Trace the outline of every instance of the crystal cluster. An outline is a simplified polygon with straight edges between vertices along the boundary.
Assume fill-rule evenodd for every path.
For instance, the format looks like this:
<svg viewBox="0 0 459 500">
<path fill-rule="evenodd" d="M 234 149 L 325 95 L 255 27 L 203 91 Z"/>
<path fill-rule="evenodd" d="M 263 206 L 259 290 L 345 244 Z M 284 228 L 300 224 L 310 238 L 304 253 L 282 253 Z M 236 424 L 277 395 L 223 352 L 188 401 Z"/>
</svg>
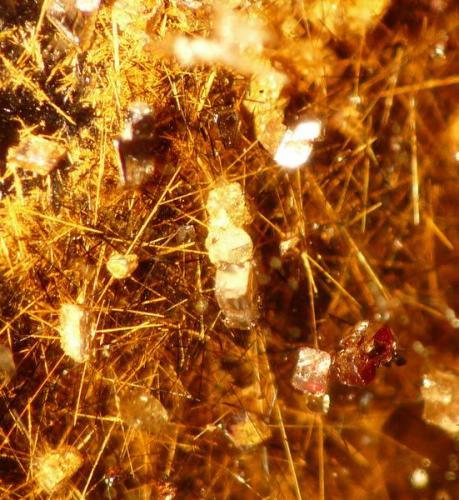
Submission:
<svg viewBox="0 0 459 500">
<path fill-rule="evenodd" d="M 254 300 L 254 278 L 253 245 L 250 235 L 243 228 L 251 219 L 241 187 L 238 183 L 223 183 L 210 191 L 206 206 L 208 214 L 208 235 L 205 243 L 208 251 L 210 261 L 216 266 L 215 293 L 219 305 L 225 317 L 227 325 L 233 328 L 244 329 L 250 328 L 257 315 Z"/>
<path fill-rule="evenodd" d="M 337 352 L 332 355 L 319 349 L 306 347 L 301 348 L 298 353 L 297 364 L 291 382 L 294 388 L 310 396 L 323 396 L 327 394 L 329 381 L 331 376 L 344 385 L 359 387 L 365 387 L 374 380 L 377 368 L 382 365 L 388 366 L 392 361 L 399 365 L 404 361 L 398 355 L 396 341 L 391 329 L 386 325 L 379 327 L 367 321 L 362 321 L 353 328 L 350 334 L 344 337 Z"/>
</svg>

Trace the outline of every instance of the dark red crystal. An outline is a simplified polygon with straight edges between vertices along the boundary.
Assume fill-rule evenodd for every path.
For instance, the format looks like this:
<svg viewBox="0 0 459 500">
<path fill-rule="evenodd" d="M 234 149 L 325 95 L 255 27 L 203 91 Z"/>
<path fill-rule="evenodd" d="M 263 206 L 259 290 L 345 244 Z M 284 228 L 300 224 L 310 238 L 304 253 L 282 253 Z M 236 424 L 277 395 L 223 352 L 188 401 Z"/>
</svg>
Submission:
<svg viewBox="0 0 459 500">
<path fill-rule="evenodd" d="M 343 384 L 351 386 L 363 387 L 372 382 L 376 375 L 377 368 L 382 365 L 388 365 L 397 358 L 397 346 L 392 330 L 386 325 L 378 328 L 374 334 L 374 327 L 368 322 L 362 322 L 353 329 L 350 335 L 344 338 L 341 342 L 341 348 L 334 354 L 332 365 L 336 378 Z"/>
</svg>

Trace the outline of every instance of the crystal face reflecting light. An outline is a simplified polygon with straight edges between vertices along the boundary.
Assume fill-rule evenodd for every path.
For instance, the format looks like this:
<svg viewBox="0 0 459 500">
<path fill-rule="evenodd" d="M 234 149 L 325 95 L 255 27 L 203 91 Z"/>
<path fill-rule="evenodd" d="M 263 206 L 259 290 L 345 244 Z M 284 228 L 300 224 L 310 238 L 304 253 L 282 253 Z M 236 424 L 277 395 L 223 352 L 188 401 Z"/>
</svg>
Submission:
<svg viewBox="0 0 459 500">
<path fill-rule="evenodd" d="M 312 151 L 312 142 L 319 137 L 321 130 L 321 123 L 316 120 L 309 120 L 299 124 L 292 130 L 287 130 L 283 137 L 274 157 L 274 159 L 280 166 L 293 169 L 297 168 L 306 163 L 309 158 Z"/>
<path fill-rule="evenodd" d="M 291 382 L 294 388 L 306 393 L 317 396 L 323 395 L 327 392 L 328 384 L 328 378 L 331 362 L 331 356 L 327 352 L 311 348 L 305 347 L 299 350 L 296 369 Z"/>
</svg>

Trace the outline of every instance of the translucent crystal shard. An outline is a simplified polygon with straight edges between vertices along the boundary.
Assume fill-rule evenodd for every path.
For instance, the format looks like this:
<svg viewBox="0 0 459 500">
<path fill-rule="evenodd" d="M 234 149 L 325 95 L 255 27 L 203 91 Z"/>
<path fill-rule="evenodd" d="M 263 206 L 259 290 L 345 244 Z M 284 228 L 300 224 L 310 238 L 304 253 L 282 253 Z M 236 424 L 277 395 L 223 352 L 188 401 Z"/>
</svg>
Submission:
<svg viewBox="0 0 459 500">
<path fill-rule="evenodd" d="M 74 360 L 79 363 L 86 361 L 88 357 L 88 329 L 87 316 L 85 311 L 80 305 L 67 303 L 61 305 L 60 314 L 60 331 L 61 346 L 64 352 Z"/>
<path fill-rule="evenodd" d="M 113 252 L 110 256 L 106 264 L 107 268 L 111 275 L 115 279 L 124 279 L 128 277 L 135 271 L 138 266 L 139 261 L 137 255 L 133 254 L 121 254 L 117 252 Z"/>
<path fill-rule="evenodd" d="M 436 369 L 423 376 L 421 391 L 424 402 L 423 416 L 424 420 L 445 430 L 447 433 L 457 435 L 459 431 L 459 376 L 453 372 L 439 369 Z"/>
<path fill-rule="evenodd" d="M 258 446 L 271 437 L 271 432 L 269 426 L 255 414 L 246 412 L 241 412 L 240 414 L 236 415 L 228 425 L 227 428 L 227 435 L 238 449 L 249 449 Z"/>
<path fill-rule="evenodd" d="M 66 154 L 66 150 L 63 146 L 52 140 L 42 136 L 34 135 L 23 136 L 18 145 L 11 148 L 8 152 L 8 156 L 7 161 L 9 166 L 14 169 L 19 168 L 33 172 L 42 175 L 46 175 L 56 168 Z"/>
<path fill-rule="evenodd" d="M 50 21 L 64 36 L 67 40 L 75 45 L 79 46 L 82 50 L 86 50 L 90 45 L 100 4 L 100 0 L 51 0 L 47 5 L 47 16 Z"/>
<path fill-rule="evenodd" d="M 244 101 L 244 105 L 248 111 L 253 114 L 255 131 L 257 137 L 261 144 L 273 155 L 275 154 L 284 134 L 286 130 L 284 123 L 284 113 L 287 102 L 287 100 L 281 96 L 282 91 L 288 81 L 286 75 L 276 70 L 267 62 L 264 70 L 253 75 L 251 79 L 249 89 Z"/>
<path fill-rule="evenodd" d="M 216 265 L 225 264 L 241 264 L 250 260 L 253 256 L 253 244 L 251 239 L 247 232 L 238 227 L 233 226 L 229 226 L 225 228 L 210 229 L 205 243 L 209 253 L 209 258 L 212 263 Z"/>
<path fill-rule="evenodd" d="M 293 387 L 305 393 L 316 396 L 320 396 L 326 394 L 328 389 L 328 381 L 331 362 L 331 356 L 326 352 L 315 348 L 304 347 L 299 350 L 298 354 L 298 358 L 294 374 L 291 382 Z"/>
<path fill-rule="evenodd" d="M 318 138 L 321 132 L 321 123 L 316 120 L 309 120 L 298 124 L 294 129 L 288 129 L 283 136 L 274 156 L 274 160 L 281 166 L 287 168 L 294 169 L 299 167 L 306 163 L 310 156 L 313 148 L 312 142 Z"/>
<path fill-rule="evenodd" d="M 83 464 L 83 459 L 80 453 L 76 448 L 70 447 L 65 447 L 50 451 L 41 456 L 36 462 L 35 467 L 35 479 L 40 488 L 48 493 L 56 493 L 56 490 L 62 487 Z"/>
<path fill-rule="evenodd" d="M 119 406 L 122 420 L 137 429 L 148 433 L 154 434 L 160 431 L 164 425 L 168 420 L 168 413 L 160 401 L 156 398 L 147 390 L 133 388 L 126 390 L 121 396 Z"/>
<path fill-rule="evenodd" d="M 215 294 L 219 305 L 225 316 L 225 322 L 230 328 L 246 329 L 250 328 L 257 317 L 257 313 L 253 298 L 254 294 L 254 284 L 252 264 L 249 261 L 242 264 L 229 264 L 218 268 L 216 272 L 215 287 Z"/>
<path fill-rule="evenodd" d="M 205 244 L 208 251 L 210 261 L 216 266 L 215 293 L 217 301 L 225 317 L 226 324 L 231 328 L 246 329 L 251 327 L 257 316 L 255 303 L 253 263 L 253 244 L 250 236 L 243 228 L 251 219 L 241 187 L 238 183 L 222 183 L 210 191 L 206 205 L 209 231 Z"/>
<path fill-rule="evenodd" d="M 213 227 L 220 227 L 224 228 L 233 225 L 237 227 L 243 226 L 251 221 L 250 213 L 240 184 L 235 181 L 230 183 L 224 183 L 213 188 L 209 193 L 206 205 L 209 219 L 209 225 Z"/>
<path fill-rule="evenodd" d="M 155 152 L 160 149 L 160 141 L 156 134 L 156 121 L 152 109 L 146 103 L 138 102 L 130 105 L 128 111 L 128 116 L 124 124 L 124 128 L 119 138 L 113 142 L 118 153 L 121 185 L 128 187 L 137 188 L 150 181 L 155 172 Z"/>
<path fill-rule="evenodd" d="M 0 344 L 0 389 L 5 385 L 7 385 L 14 376 L 16 372 L 16 367 L 14 362 L 13 355 L 11 350 L 8 346 L 4 344 Z"/>
</svg>

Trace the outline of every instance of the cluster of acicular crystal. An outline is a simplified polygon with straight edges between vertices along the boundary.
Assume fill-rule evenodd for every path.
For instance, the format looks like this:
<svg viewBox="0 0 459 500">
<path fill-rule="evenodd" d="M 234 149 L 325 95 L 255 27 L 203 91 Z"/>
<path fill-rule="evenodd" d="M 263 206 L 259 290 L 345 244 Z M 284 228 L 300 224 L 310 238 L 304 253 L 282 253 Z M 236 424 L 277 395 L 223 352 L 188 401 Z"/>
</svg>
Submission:
<svg viewBox="0 0 459 500">
<path fill-rule="evenodd" d="M 292 385 L 297 389 L 312 396 L 321 396 L 327 393 L 329 380 L 331 374 L 342 384 L 350 386 L 363 387 L 372 382 L 376 375 L 377 368 L 382 365 L 387 365 L 397 358 L 395 339 L 391 329 L 386 325 L 376 329 L 367 321 L 362 321 L 341 341 L 339 350 L 332 355 L 322 350 L 306 347 L 299 350 L 297 364 L 292 380 Z"/>
<path fill-rule="evenodd" d="M 219 305 L 225 317 L 227 325 L 233 328 L 244 329 L 250 328 L 257 316 L 254 301 L 253 244 L 249 235 L 243 228 L 251 219 L 240 184 L 235 183 L 223 183 L 210 191 L 206 206 L 208 217 L 208 234 L 205 244 L 208 251 L 210 261 L 216 266 L 215 293 Z"/>
</svg>

